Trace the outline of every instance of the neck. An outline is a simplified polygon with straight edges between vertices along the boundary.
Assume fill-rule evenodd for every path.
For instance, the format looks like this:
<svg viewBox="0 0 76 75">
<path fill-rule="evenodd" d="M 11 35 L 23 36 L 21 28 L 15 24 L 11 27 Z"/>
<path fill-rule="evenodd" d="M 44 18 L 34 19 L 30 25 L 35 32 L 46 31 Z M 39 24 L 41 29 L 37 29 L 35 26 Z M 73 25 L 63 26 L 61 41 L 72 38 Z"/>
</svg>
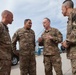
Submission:
<svg viewBox="0 0 76 75">
<path fill-rule="evenodd" d="M 6 25 L 8 25 L 8 23 L 4 20 L 0 21 Z"/>
<path fill-rule="evenodd" d="M 52 27 L 48 27 L 48 28 L 45 29 L 48 30 Z"/>
<path fill-rule="evenodd" d="M 67 11 L 67 12 L 68 17 L 73 10 L 73 8 L 69 8 Z"/>
<path fill-rule="evenodd" d="M 25 27 L 23 28 L 26 30 L 31 30 Z"/>
</svg>

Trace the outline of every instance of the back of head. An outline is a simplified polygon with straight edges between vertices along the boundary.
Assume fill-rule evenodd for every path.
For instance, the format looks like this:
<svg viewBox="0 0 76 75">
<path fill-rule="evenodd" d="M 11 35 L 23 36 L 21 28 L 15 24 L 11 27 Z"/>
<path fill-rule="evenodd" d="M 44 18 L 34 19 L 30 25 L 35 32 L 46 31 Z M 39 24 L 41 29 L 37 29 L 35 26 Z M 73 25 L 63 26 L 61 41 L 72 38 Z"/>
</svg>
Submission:
<svg viewBox="0 0 76 75">
<path fill-rule="evenodd" d="M 65 0 L 63 3 L 63 5 L 69 8 L 74 8 L 74 4 L 72 0 Z"/>
<path fill-rule="evenodd" d="M 1 15 L 3 17 L 7 16 L 8 15 L 13 13 L 7 10 L 4 10 Z"/>
</svg>

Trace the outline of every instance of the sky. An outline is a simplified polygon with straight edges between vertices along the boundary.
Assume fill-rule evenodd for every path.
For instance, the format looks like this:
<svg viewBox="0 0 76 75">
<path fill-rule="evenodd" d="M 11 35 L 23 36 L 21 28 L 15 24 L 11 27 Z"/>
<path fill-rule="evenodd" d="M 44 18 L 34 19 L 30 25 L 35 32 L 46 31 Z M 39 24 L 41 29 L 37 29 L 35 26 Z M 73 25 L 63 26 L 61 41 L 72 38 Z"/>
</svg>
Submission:
<svg viewBox="0 0 76 75">
<path fill-rule="evenodd" d="M 11 37 L 13 36 L 13 35 L 18 29 L 23 27 L 24 25 L 24 20 L 28 18 L 32 20 L 32 28 L 35 32 L 36 38 L 36 41 L 41 35 L 44 30 L 44 28 L 42 22 L 45 17 L 48 17 L 51 21 L 51 27 L 53 27 L 59 29 L 63 35 L 64 40 L 66 36 L 67 17 L 64 17 L 62 14 L 61 7 L 64 0 L 0 0 L 0 14 L 1 14 L 3 10 L 11 10 L 9 11 L 13 12 L 14 18 L 13 18 L 14 20 L 12 24 L 10 25 L 8 25 Z M 76 0 L 73 0 L 73 1 L 75 5 L 76 8 Z M 0 19 L 1 21 L 1 17 L 0 15 Z"/>
</svg>

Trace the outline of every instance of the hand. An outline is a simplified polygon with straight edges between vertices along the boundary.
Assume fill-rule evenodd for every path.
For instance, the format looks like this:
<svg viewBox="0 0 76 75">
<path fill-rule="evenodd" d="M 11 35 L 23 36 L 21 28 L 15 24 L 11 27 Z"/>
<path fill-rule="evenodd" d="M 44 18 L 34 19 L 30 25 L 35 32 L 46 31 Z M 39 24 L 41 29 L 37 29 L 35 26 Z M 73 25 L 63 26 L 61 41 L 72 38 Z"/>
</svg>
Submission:
<svg viewBox="0 0 76 75">
<path fill-rule="evenodd" d="M 52 41 L 53 37 L 49 35 L 48 35 L 44 38 L 51 39 Z"/>
<path fill-rule="evenodd" d="M 67 42 L 65 41 L 61 43 L 63 47 L 68 48 Z"/>
<path fill-rule="evenodd" d="M 53 39 L 53 37 L 51 36 L 48 37 L 51 39 Z"/>
<path fill-rule="evenodd" d="M 18 56 L 19 56 L 19 51 L 15 50 L 17 51 L 13 51 L 14 54 Z"/>
<path fill-rule="evenodd" d="M 41 36 L 38 40 L 38 42 L 41 42 L 42 40 Z"/>
</svg>

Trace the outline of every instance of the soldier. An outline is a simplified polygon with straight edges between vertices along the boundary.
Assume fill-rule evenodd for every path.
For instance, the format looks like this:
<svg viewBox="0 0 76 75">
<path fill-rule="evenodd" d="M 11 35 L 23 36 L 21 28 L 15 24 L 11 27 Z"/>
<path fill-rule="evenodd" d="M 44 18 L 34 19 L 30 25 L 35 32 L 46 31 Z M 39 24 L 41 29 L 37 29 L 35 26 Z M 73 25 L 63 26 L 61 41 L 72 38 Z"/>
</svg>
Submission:
<svg viewBox="0 0 76 75">
<path fill-rule="evenodd" d="M 11 67 L 11 56 L 12 52 L 11 39 L 9 33 L 8 27 L 7 26 L 8 24 L 12 24 L 13 19 L 13 15 L 12 12 L 8 11 L 9 10 L 5 10 L 3 11 L 1 17 L 2 15 L 2 19 L 0 23 L 0 75 L 10 75 Z"/>
<path fill-rule="evenodd" d="M 58 29 L 50 27 L 50 19 L 48 18 L 44 18 L 43 21 L 43 25 L 45 29 L 45 30 L 42 35 L 38 40 L 40 46 L 44 46 L 43 54 L 44 56 L 44 61 L 45 71 L 45 75 L 53 75 L 52 70 L 54 66 L 55 72 L 56 70 L 56 75 L 63 75 L 62 72 L 62 64 L 60 55 L 58 45 L 58 43 L 62 42 L 62 35 Z"/>
<path fill-rule="evenodd" d="M 72 70 L 72 75 L 76 75 L 76 8 L 72 8 L 74 7 L 74 4 L 72 0 L 65 0 L 62 5 L 62 13 L 63 15 L 68 17 L 67 28 L 67 32 L 66 39 L 63 43 L 62 41 L 62 46 L 66 48 L 67 50 L 67 55 L 70 60 L 71 60 Z"/>
<path fill-rule="evenodd" d="M 31 29 L 32 23 L 33 22 L 29 19 L 26 19 L 24 22 L 24 27 L 17 30 L 14 35 L 12 39 L 12 42 L 13 50 L 16 50 L 16 44 L 18 40 L 19 42 L 20 53 L 19 51 L 20 58 L 20 67 L 21 75 L 29 75 L 27 74 L 32 75 L 36 75 L 36 66 L 35 53 L 35 34 L 33 30 Z"/>
</svg>

